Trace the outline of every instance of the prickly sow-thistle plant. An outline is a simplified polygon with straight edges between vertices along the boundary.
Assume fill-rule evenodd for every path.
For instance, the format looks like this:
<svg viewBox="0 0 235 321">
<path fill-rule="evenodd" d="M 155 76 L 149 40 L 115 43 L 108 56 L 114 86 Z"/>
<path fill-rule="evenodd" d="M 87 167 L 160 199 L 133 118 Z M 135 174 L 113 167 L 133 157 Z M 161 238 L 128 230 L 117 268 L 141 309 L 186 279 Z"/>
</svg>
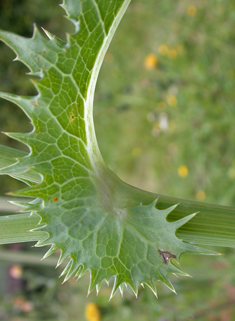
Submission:
<svg viewBox="0 0 235 321">
<path fill-rule="evenodd" d="M 27 145 L 30 150 L 28 154 L 2 145 L 1 174 L 7 174 L 28 184 L 27 188 L 13 194 L 21 196 L 34 197 L 30 203 L 20 203 L 26 213 L 1 218 L 2 230 L 2 244 L 16 240 L 12 234 L 7 238 L 4 228 L 8 221 L 13 227 L 16 216 L 24 223 L 31 222 L 31 234 L 25 231 L 24 240 L 19 237 L 19 241 L 29 241 L 33 238 L 38 240 L 37 246 L 51 245 L 44 258 L 60 248 L 61 254 L 58 264 L 67 258 L 71 258 L 62 273 L 66 280 L 73 276 L 79 277 L 89 270 L 91 278 L 89 292 L 95 287 L 99 290 L 102 280 L 108 280 L 114 275 L 114 284 L 111 296 L 119 289 L 123 291 L 123 285 L 129 285 L 137 296 L 139 284 L 147 284 L 156 295 L 155 281 L 159 280 L 175 291 L 168 278 L 169 273 L 188 275 L 179 268 L 177 263 L 182 253 L 205 254 L 214 254 L 212 252 L 181 240 L 176 234 L 176 230 L 194 217 L 197 210 L 208 212 L 208 218 L 204 226 L 209 226 L 212 219 L 211 214 L 218 212 L 218 208 L 184 201 L 177 206 L 177 200 L 146 192 L 128 185 L 122 181 L 108 169 L 102 158 L 97 143 L 94 128 L 92 111 L 94 94 L 97 77 L 105 54 L 115 31 L 131 0 L 64 0 L 63 5 L 68 18 L 75 25 L 75 32 L 68 35 L 66 43 L 45 30 L 49 40 L 42 36 L 35 26 L 32 39 L 21 37 L 4 31 L 0 31 L 0 39 L 16 52 L 17 58 L 30 69 L 30 74 L 40 78 L 33 81 L 38 93 L 35 97 L 24 97 L 6 93 L 0 93 L 1 97 L 18 105 L 30 119 L 33 125 L 33 131 L 29 133 L 7 133 L 10 137 Z M 198 241 L 194 233 L 182 233 L 183 239 L 197 243 L 212 244 L 216 237 L 212 229 L 210 237 L 210 232 Z M 231 215 L 231 210 L 224 210 L 225 215 Z M 171 212 L 171 222 L 166 218 Z"/>
</svg>

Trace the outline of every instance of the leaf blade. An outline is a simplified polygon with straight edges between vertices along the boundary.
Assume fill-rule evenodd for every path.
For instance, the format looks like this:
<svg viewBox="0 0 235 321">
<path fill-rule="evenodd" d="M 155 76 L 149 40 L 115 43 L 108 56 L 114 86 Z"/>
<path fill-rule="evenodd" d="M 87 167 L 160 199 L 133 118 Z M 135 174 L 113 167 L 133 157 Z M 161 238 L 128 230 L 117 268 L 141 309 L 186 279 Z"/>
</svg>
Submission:
<svg viewBox="0 0 235 321">
<path fill-rule="evenodd" d="M 32 227 L 32 238 L 39 238 L 37 246 L 52 245 L 45 258 L 58 249 L 62 250 L 58 265 L 66 258 L 71 258 L 64 273 L 66 280 L 75 275 L 80 276 L 89 270 L 91 274 L 90 290 L 99 286 L 102 279 L 108 280 L 114 275 L 115 281 L 112 296 L 124 283 L 128 284 L 137 296 L 139 284 L 147 283 L 155 293 L 154 280 L 160 280 L 174 292 L 174 288 L 168 279 L 168 273 L 185 274 L 170 261 L 178 258 L 183 253 L 213 254 L 209 251 L 182 241 L 176 234 L 176 229 L 184 230 L 184 237 L 191 233 L 189 226 L 201 225 L 203 214 L 208 213 L 206 226 L 210 235 L 210 212 L 214 213 L 211 206 L 190 202 L 178 200 L 141 191 L 124 183 L 107 168 L 100 153 L 96 139 L 92 114 L 95 86 L 101 65 L 109 44 L 130 0 L 82 0 L 79 4 L 74 0 L 64 0 L 63 5 L 69 19 L 74 23 L 75 33 L 67 36 L 67 43 L 62 42 L 48 33 L 50 41 L 43 38 L 35 27 L 32 39 L 28 39 L 0 31 L 1 39 L 16 52 L 18 60 L 22 61 L 32 72 L 41 78 L 33 82 L 39 94 L 34 97 L 21 97 L 2 93 L 1 97 L 13 102 L 23 109 L 32 122 L 34 128 L 32 132 L 25 134 L 12 133 L 7 135 L 26 144 L 30 149 L 30 153 L 17 159 L 17 163 L 7 167 L 7 174 L 17 177 L 31 170 L 40 175 L 41 181 L 15 194 L 23 196 L 37 197 L 36 201 L 30 203 L 26 210 L 31 210 L 39 215 L 42 219 Z M 19 229 L 18 239 L 24 241 L 31 237 L 22 225 Z M 12 241 L 9 235 L 2 233 L 4 242 Z M 8 219 L 6 216 L 2 221 L 9 229 Z M 209 236 L 215 237 L 215 226 L 213 226 L 213 234 Z M 201 211 L 194 219 L 193 213 Z M 26 217 L 20 216 L 21 222 L 25 221 Z M 14 231 L 10 229 L 11 236 Z"/>
</svg>

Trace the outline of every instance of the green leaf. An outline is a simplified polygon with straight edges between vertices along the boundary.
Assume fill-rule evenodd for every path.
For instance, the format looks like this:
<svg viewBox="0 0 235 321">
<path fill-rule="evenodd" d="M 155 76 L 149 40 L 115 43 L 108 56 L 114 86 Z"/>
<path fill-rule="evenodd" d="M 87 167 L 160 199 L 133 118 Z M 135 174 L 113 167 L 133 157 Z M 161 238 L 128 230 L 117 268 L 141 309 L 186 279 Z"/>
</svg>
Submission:
<svg viewBox="0 0 235 321">
<path fill-rule="evenodd" d="M 14 227 L 7 226 L 8 218 L 2 217 L 2 229 L 9 231 L 8 236 L 3 233 L 2 242 L 8 243 L 13 240 L 23 241 L 35 239 L 39 240 L 37 246 L 52 245 L 44 258 L 60 248 L 61 254 L 58 265 L 69 256 L 70 260 L 63 273 L 65 280 L 73 276 L 79 277 L 90 270 L 91 279 L 89 292 L 96 286 L 98 290 L 103 279 L 108 281 L 113 276 L 115 280 L 111 297 L 118 288 L 123 292 L 123 285 L 130 285 L 133 291 L 137 295 L 139 284 L 147 284 L 156 295 L 155 280 L 165 283 L 173 292 L 174 289 L 168 278 L 169 273 L 188 275 L 179 269 L 177 263 L 182 253 L 215 254 L 215 253 L 184 242 L 176 236 L 176 230 L 192 219 L 196 221 L 194 208 L 198 207 L 208 212 L 212 208 L 197 204 L 191 204 L 184 201 L 177 207 L 177 199 L 160 196 L 157 203 L 158 196 L 127 185 L 108 169 L 101 156 L 96 139 L 93 121 L 93 103 L 95 87 L 99 71 L 105 54 L 115 31 L 128 5 L 130 0 L 65 0 L 62 5 L 75 28 L 75 34 L 68 34 L 66 43 L 46 31 L 49 40 L 42 36 L 35 26 L 33 37 L 29 39 L 0 30 L 0 39 L 15 51 L 17 58 L 29 68 L 30 74 L 40 77 L 33 82 L 38 92 L 36 97 L 23 97 L 0 92 L 1 97 L 18 105 L 30 119 L 33 125 L 33 131 L 29 133 L 8 133 L 7 135 L 27 145 L 30 151 L 28 155 L 14 151 L 12 156 L 9 149 L 3 147 L 5 154 L 1 172 L 25 181 L 30 187 L 13 194 L 35 198 L 33 202 L 21 204 L 27 212 L 35 213 L 40 216 L 40 223 L 28 219 L 28 226 L 16 225 L 17 216 L 21 223 L 26 222 L 26 214 L 13 215 L 9 221 Z M 23 236 L 16 234 L 17 227 Z M 12 237 L 15 231 L 17 238 Z M 28 229 L 32 230 L 29 237 Z"/>
<path fill-rule="evenodd" d="M 43 180 L 42 179 L 41 175 L 37 172 L 29 168 L 27 168 L 22 171 L 14 170 L 14 165 L 18 162 L 18 158 L 22 157 L 27 155 L 27 153 L 20 150 L 18 150 L 8 147 L 9 146 L 0 145 L 1 154 L 0 165 L 0 175 L 4 175 L 8 174 L 12 176 L 12 177 L 22 181 L 29 185 L 31 185 L 34 183 L 39 183 Z M 0 95 L 3 97 L 4 95 L 5 94 Z"/>
</svg>

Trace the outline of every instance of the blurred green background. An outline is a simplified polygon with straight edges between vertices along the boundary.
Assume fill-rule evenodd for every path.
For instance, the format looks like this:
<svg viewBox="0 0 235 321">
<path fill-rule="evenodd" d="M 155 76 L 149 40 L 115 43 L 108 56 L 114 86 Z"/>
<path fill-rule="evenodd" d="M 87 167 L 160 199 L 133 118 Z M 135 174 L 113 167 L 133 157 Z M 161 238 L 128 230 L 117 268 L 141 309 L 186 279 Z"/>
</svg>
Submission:
<svg viewBox="0 0 235 321">
<path fill-rule="evenodd" d="M 104 62 L 98 81 L 95 98 L 94 115 L 98 142 L 104 158 L 112 170 L 127 182 L 141 188 L 166 195 L 224 205 L 235 206 L 234 182 L 235 178 L 235 128 L 234 124 L 235 98 L 235 70 L 234 59 L 235 37 L 235 2 L 223 0 L 197 0 L 193 1 L 179 0 L 133 0 L 115 36 Z M 235 320 L 235 264 L 234 249 L 217 249 L 227 255 L 220 257 L 203 257 L 183 256 L 181 265 L 193 278 L 172 277 L 178 296 L 172 293 L 159 283 L 159 300 L 155 298 L 149 289 L 141 289 L 137 300 L 127 291 L 122 299 L 118 293 L 109 303 L 110 288 L 104 285 L 98 297 L 93 293 L 87 298 L 89 274 L 77 282 L 73 280 L 61 285 L 62 280 L 58 279 L 61 269 L 54 270 L 56 257 L 39 262 L 45 249 L 31 248 L 32 244 L 16 244 L 0 248 L 0 320 L 20 321 L 25 320 L 112 321 L 120 320 L 153 321 L 217 320 L 222 321 Z M 73 31 L 72 25 L 63 16 L 64 12 L 58 5 L 60 1 L 32 0 L 0 0 L 0 28 L 31 37 L 34 22 L 65 40 L 65 31 Z M 26 75 L 27 69 L 20 62 L 11 63 L 15 55 L 0 42 L 0 90 L 25 95 L 35 94 L 35 90 Z M 1 100 L 1 131 L 31 131 L 31 125 L 20 109 L 11 104 Z M 0 195 L 21 188 L 23 184 L 7 177 L 1 177 Z M 14 147 L 26 149 L 1 133 L 0 143 Z"/>
</svg>

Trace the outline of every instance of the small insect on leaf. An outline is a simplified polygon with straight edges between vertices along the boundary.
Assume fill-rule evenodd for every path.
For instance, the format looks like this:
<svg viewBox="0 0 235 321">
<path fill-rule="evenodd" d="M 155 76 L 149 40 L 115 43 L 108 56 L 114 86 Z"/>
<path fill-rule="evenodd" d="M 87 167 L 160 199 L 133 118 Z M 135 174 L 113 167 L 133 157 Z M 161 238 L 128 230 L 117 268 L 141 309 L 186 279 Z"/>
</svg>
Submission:
<svg viewBox="0 0 235 321">
<path fill-rule="evenodd" d="M 159 250 L 159 252 L 163 259 L 164 263 L 165 263 L 167 264 L 171 258 L 176 258 L 176 255 L 173 254 L 168 251 L 163 251 Z"/>
</svg>

